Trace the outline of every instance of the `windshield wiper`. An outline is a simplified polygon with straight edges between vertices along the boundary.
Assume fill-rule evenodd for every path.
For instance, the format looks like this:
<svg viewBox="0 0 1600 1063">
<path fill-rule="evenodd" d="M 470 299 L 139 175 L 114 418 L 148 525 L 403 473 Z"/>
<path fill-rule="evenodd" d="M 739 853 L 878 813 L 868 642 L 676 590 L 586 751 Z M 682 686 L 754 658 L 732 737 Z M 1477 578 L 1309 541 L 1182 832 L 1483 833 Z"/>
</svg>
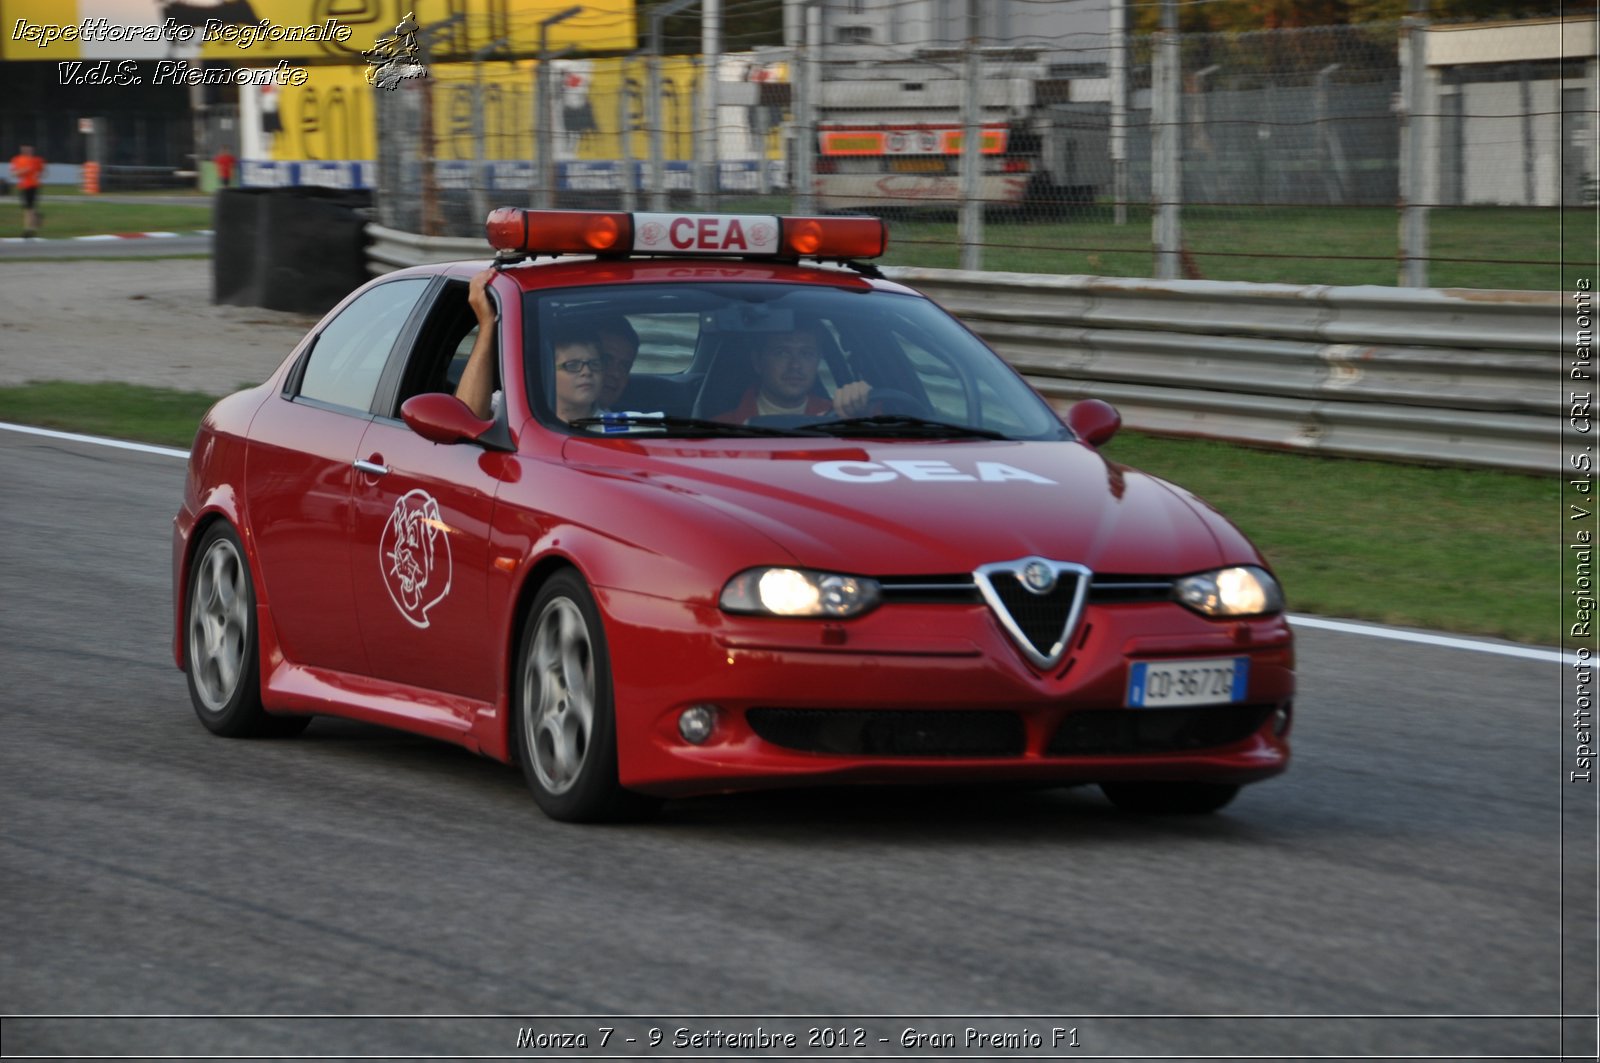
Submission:
<svg viewBox="0 0 1600 1063">
<path fill-rule="evenodd" d="M 904 436 L 920 438 L 976 438 L 1000 440 L 1010 438 L 1001 432 L 978 427 L 897 414 L 882 414 L 841 419 L 807 426 L 807 431 L 837 436 Z"/>
<path fill-rule="evenodd" d="M 663 414 L 630 412 L 626 413 L 612 413 L 601 416 L 578 418 L 568 423 L 575 427 L 600 428 L 615 426 L 646 429 L 657 429 L 674 435 L 748 437 L 786 437 L 794 434 L 791 430 L 733 423 L 697 418 Z"/>
</svg>

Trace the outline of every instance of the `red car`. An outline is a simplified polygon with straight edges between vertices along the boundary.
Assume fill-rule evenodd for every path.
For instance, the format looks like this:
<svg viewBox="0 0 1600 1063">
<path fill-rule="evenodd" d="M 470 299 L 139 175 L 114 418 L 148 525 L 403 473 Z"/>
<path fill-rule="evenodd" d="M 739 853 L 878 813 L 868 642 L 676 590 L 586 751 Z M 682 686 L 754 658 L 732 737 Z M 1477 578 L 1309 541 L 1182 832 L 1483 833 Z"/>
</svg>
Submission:
<svg viewBox="0 0 1600 1063">
<path fill-rule="evenodd" d="M 1097 783 L 1117 806 L 1149 812 L 1206 812 L 1287 766 L 1294 683 L 1292 639 L 1279 588 L 1261 555 L 1230 522 L 1190 493 L 1098 454 L 1120 421 L 1105 402 L 1080 401 L 1062 419 L 998 356 L 928 298 L 877 275 L 886 232 L 877 219 L 504 210 L 490 215 L 499 389 L 492 417 L 481 420 L 452 394 L 478 332 L 467 284 L 484 262 L 423 266 L 380 276 L 335 307 L 264 384 L 219 401 L 199 428 L 173 536 L 174 650 L 202 723 L 220 735 L 291 734 L 321 713 L 391 725 L 521 764 L 538 803 L 555 819 L 587 820 L 628 814 L 665 797 L 795 784 L 926 782 Z M 578 410 L 568 402 L 608 368 L 592 330 L 621 320 L 637 341 L 637 359 L 620 399 Z"/>
</svg>

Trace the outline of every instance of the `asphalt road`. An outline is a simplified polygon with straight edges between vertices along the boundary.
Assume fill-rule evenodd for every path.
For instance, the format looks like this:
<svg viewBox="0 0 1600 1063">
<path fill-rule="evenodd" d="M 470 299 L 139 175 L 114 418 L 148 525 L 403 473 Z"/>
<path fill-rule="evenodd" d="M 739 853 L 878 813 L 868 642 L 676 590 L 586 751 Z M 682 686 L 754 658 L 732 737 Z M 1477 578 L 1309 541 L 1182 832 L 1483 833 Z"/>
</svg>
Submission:
<svg viewBox="0 0 1600 1063">
<path fill-rule="evenodd" d="M 1117 813 L 1092 789 L 1019 793 L 947 790 L 770 794 L 675 802 L 650 824 L 582 829 L 545 820 L 514 770 L 443 744 L 327 719 L 288 741 L 222 741 L 199 727 L 170 654 L 170 523 L 184 475 L 180 460 L 0 433 L 0 1006 L 5 1054 L 560 1055 L 557 1049 L 517 1046 L 518 1030 L 588 1033 L 586 1058 L 646 1051 L 649 1026 L 694 1031 L 807 1030 L 820 1015 L 882 1059 L 962 1055 L 962 1049 L 902 1049 L 903 1032 L 1043 1030 L 1041 1056 L 1556 1055 L 1565 1010 L 1593 1012 L 1593 855 L 1572 841 L 1593 834 L 1593 790 L 1565 790 L 1561 665 L 1317 631 L 1302 632 L 1295 765 L 1213 818 L 1147 821 Z M 1593 1053 L 1593 1020 L 1566 1024 L 1566 1051 Z M 47 1019 L 16 1016 L 245 1016 L 225 1019 Z M 1076 1028 L 1077 1049 L 1047 1043 L 1050 1027 Z M 1035 1016 L 1030 1019 L 907 1019 L 910 1014 Z M 738 1056 L 707 1042 L 678 1054 Z M 1121 1019 L 1125 1015 L 1301 1017 Z M 620 1027 L 605 1050 L 597 1028 Z"/>
</svg>

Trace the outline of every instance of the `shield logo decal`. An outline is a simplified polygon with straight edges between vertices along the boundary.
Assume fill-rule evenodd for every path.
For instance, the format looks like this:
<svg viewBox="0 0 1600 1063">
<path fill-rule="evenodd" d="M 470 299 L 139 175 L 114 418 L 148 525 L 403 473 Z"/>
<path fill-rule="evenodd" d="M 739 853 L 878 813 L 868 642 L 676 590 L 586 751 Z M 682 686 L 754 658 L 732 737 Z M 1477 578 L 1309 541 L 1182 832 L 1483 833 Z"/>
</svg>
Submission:
<svg viewBox="0 0 1600 1063">
<path fill-rule="evenodd" d="M 422 489 L 414 489 L 398 499 L 381 536 L 379 546 L 379 562 L 390 597 L 403 616 L 417 628 L 428 628 L 428 611 L 443 600 L 450 590 L 453 568 L 447 525 L 442 521 L 438 501 Z"/>
</svg>

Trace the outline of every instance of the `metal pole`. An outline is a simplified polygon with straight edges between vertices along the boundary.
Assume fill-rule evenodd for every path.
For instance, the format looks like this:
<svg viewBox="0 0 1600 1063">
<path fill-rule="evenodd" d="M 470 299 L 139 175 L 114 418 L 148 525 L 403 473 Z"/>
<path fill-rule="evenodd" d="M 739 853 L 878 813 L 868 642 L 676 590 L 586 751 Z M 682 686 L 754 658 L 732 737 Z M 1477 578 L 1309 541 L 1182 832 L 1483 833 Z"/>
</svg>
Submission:
<svg viewBox="0 0 1600 1063">
<path fill-rule="evenodd" d="M 1126 70 L 1127 59 L 1126 0 L 1110 0 L 1110 53 L 1109 57 L 1110 143 L 1114 205 L 1114 224 L 1123 226 L 1127 220 L 1128 182 L 1126 136 L 1127 87 Z"/>
<path fill-rule="evenodd" d="M 967 36 L 964 59 L 962 114 L 962 151 L 959 164 L 959 183 L 960 195 L 958 222 L 959 266 L 966 271 L 982 269 L 983 210 L 985 206 L 980 198 L 980 176 L 983 164 L 982 147 L 982 70 L 980 53 L 980 19 L 977 0 L 966 0 L 966 18 Z"/>
<path fill-rule="evenodd" d="M 663 88 L 661 75 L 663 24 L 665 18 L 684 10 L 700 0 L 674 0 L 651 11 L 649 74 L 648 96 L 646 103 L 650 157 L 649 177 L 651 210 L 663 212 L 669 209 L 669 198 L 664 161 L 664 118 L 661 104 Z"/>
<path fill-rule="evenodd" d="M 1314 85 L 1314 121 L 1319 159 L 1324 178 L 1325 190 L 1330 204 L 1342 204 L 1342 160 L 1337 160 L 1328 112 L 1328 84 L 1330 76 L 1342 66 L 1338 62 L 1324 66 L 1316 75 Z"/>
<path fill-rule="evenodd" d="M 622 210 L 631 212 L 637 209 L 637 201 L 632 144 L 631 112 L 627 88 L 629 81 L 625 75 L 620 82 L 618 104 L 619 153 L 621 170 L 621 192 Z M 624 60 L 623 73 L 626 74 L 637 55 L 633 55 Z"/>
<path fill-rule="evenodd" d="M 1176 279 L 1181 276 L 1180 161 L 1181 114 L 1179 41 L 1175 0 L 1162 0 L 1161 29 L 1157 36 L 1152 98 L 1153 154 L 1152 188 L 1154 201 L 1153 240 L 1155 247 L 1155 274 L 1157 279 Z"/>
<path fill-rule="evenodd" d="M 205 89 L 197 75 L 189 89 L 191 116 L 191 131 L 193 143 L 193 168 L 195 175 L 195 186 L 198 190 L 204 186 L 201 177 L 204 171 L 204 165 L 215 153 L 210 147 L 206 116 L 208 109 L 205 103 Z M 203 65 L 197 56 L 188 61 L 191 69 L 198 75 Z"/>
<path fill-rule="evenodd" d="M 665 187 L 661 96 L 662 90 L 661 67 L 661 56 L 657 53 L 648 58 L 648 78 L 646 108 L 646 117 L 649 148 L 648 184 L 649 200 L 652 209 L 659 212 L 667 209 L 668 199 Z"/>
<path fill-rule="evenodd" d="M 704 60 L 702 87 L 701 142 L 700 165 L 697 169 L 697 210 L 716 210 L 720 189 L 719 87 L 721 50 L 721 0 L 702 0 L 702 53 Z"/>
<path fill-rule="evenodd" d="M 418 89 L 422 94 L 421 106 L 419 151 L 421 170 L 421 234 L 427 236 L 438 235 L 440 224 L 439 200 L 435 162 L 434 122 L 432 100 L 432 77 L 423 76 Z M 429 26 L 419 36 L 421 64 L 425 71 L 431 64 Z"/>
<path fill-rule="evenodd" d="M 436 170 L 432 87 L 433 79 L 425 74 L 421 80 L 420 89 L 422 93 L 420 159 L 422 168 L 421 191 L 421 229 L 423 235 L 438 235 L 443 226 L 440 210 Z M 425 71 L 432 63 L 431 44 L 435 34 L 461 21 L 464 17 L 458 14 L 421 27 L 418 36 L 421 64 Z"/>
<path fill-rule="evenodd" d="M 1221 68 L 1220 64 L 1211 64 L 1196 72 L 1192 79 L 1193 99 L 1188 116 L 1197 129 L 1196 136 L 1191 139 L 1191 146 L 1207 156 L 1208 163 L 1214 160 L 1209 131 L 1209 104 L 1206 86 L 1207 79 Z M 1209 165 L 1201 170 L 1198 181 L 1198 194 L 1202 202 L 1215 202 L 1218 198 L 1214 180 L 1214 168 Z"/>
<path fill-rule="evenodd" d="M 480 50 L 473 55 L 474 90 L 473 119 L 474 163 L 471 189 L 472 219 L 487 218 L 487 185 L 485 165 L 484 135 L 485 131 L 483 77 L 484 50 Z"/>
<path fill-rule="evenodd" d="M 819 81 L 817 74 L 817 55 L 820 45 L 821 12 L 816 0 L 803 0 L 799 62 L 794 73 L 796 94 L 794 109 L 793 168 L 794 176 L 793 202 L 795 211 L 802 215 L 815 213 L 817 209 L 815 195 L 815 155 L 817 143 L 816 110 Z"/>
<path fill-rule="evenodd" d="M 553 204 L 556 178 L 553 135 L 554 113 L 554 94 L 549 70 L 553 57 L 549 54 L 548 41 L 550 26 L 580 14 L 584 9 L 580 6 L 572 6 L 539 22 L 539 57 L 536 72 L 535 129 L 538 146 L 534 207 L 548 208 Z"/>
<path fill-rule="evenodd" d="M 704 55 L 690 56 L 689 62 L 693 72 L 691 82 L 691 97 L 689 101 L 689 145 L 690 149 L 689 172 L 690 209 L 697 210 L 703 209 L 705 194 L 704 165 L 706 154 L 703 118 L 704 87 L 702 83 L 704 72 Z"/>
<path fill-rule="evenodd" d="M 1528 62 L 1518 62 L 1521 112 L 1523 172 L 1524 182 L 1524 206 L 1538 206 L 1534 168 L 1535 164 L 1535 137 L 1532 100 Z M 1562 82 L 1556 81 L 1555 90 L 1559 101 Z"/>
<path fill-rule="evenodd" d="M 663 154 L 661 52 L 661 16 L 658 10 L 651 15 L 651 42 L 648 66 L 646 113 L 649 159 L 648 175 L 650 204 L 652 209 L 659 212 L 667 210 L 668 201 L 666 193 Z"/>
<path fill-rule="evenodd" d="M 1426 0 L 1411 0 L 1412 14 L 1403 20 L 1401 34 L 1402 107 L 1401 111 L 1400 236 L 1401 265 L 1399 284 L 1408 287 L 1426 287 L 1428 283 L 1428 240 L 1426 199 L 1423 186 L 1424 136 L 1423 121 L 1426 87 Z"/>
<path fill-rule="evenodd" d="M 771 170 L 767 156 L 770 130 L 769 118 L 769 106 L 762 101 L 767 84 L 764 80 L 754 79 L 753 83 L 756 91 L 756 104 L 751 110 L 753 127 L 750 132 L 754 145 L 757 170 L 757 193 L 764 198 L 771 194 Z M 757 49 L 752 67 L 768 65 L 763 61 L 770 57 L 761 49 Z"/>
<path fill-rule="evenodd" d="M 473 219 L 486 218 L 488 211 L 487 203 L 488 181 L 484 143 L 485 131 L 483 65 L 487 57 L 506 45 L 506 39 L 500 38 L 473 53 L 474 75 L 474 107 L 473 124 L 474 146 L 474 175 L 471 190 Z"/>
<path fill-rule="evenodd" d="M 549 61 L 544 31 L 541 26 L 539 57 L 535 73 L 535 98 L 534 102 L 536 149 L 535 185 L 533 206 L 537 208 L 550 208 L 554 178 L 552 114 L 548 73 Z"/>
</svg>

